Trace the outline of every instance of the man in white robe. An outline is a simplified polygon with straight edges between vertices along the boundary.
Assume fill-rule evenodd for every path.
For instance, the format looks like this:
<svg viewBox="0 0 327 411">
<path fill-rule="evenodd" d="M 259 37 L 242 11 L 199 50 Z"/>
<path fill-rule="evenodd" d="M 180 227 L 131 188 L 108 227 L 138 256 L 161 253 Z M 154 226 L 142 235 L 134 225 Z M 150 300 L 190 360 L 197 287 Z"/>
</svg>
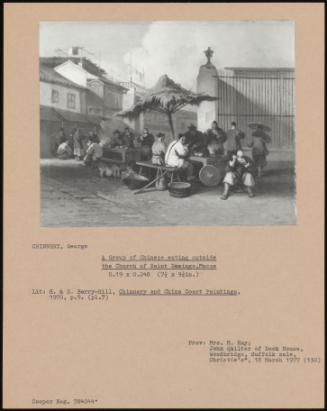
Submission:
<svg viewBox="0 0 327 411">
<path fill-rule="evenodd" d="M 165 157 L 165 164 L 170 167 L 179 168 L 185 170 L 187 179 L 190 180 L 192 179 L 193 171 L 193 165 L 187 160 L 190 154 L 189 148 L 187 144 L 187 137 L 183 134 L 179 134 L 178 139 L 170 143 L 167 149 Z"/>
</svg>

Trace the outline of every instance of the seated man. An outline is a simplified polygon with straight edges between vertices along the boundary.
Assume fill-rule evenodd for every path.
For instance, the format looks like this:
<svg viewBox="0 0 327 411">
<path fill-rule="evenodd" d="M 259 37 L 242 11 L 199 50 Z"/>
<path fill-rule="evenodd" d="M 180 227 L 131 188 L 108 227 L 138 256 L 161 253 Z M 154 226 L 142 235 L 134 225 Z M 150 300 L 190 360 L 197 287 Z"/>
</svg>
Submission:
<svg viewBox="0 0 327 411">
<path fill-rule="evenodd" d="M 57 157 L 61 159 L 67 159 L 72 158 L 73 154 L 73 151 L 69 143 L 68 139 L 64 140 L 66 141 L 60 142 L 62 143 L 58 146 L 57 153 Z"/>
<path fill-rule="evenodd" d="M 244 186 L 247 190 L 249 198 L 255 197 L 252 188 L 254 187 L 255 183 L 253 175 L 253 164 L 251 159 L 245 156 L 241 150 L 238 150 L 236 155 L 233 155 L 231 160 L 228 163 L 227 172 L 223 181 L 224 183 L 224 191 L 220 199 L 226 200 L 228 197 L 231 188 L 239 185 L 240 184 Z"/>
<path fill-rule="evenodd" d="M 179 168 L 185 171 L 187 180 L 193 180 L 193 165 L 187 160 L 190 154 L 189 149 L 187 143 L 187 137 L 183 134 L 179 134 L 177 140 L 175 140 L 169 144 L 165 157 L 165 161 L 166 165 L 170 167 Z"/>
<path fill-rule="evenodd" d="M 97 138 L 94 136 L 90 138 L 90 143 L 87 149 L 86 156 L 85 154 L 84 161 L 85 165 L 91 165 L 96 166 L 103 155 L 103 149 L 101 145 L 97 142 Z"/>
<path fill-rule="evenodd" d="M 125 127 L 125 130 L 122 137 L 124 142 L 124 146 L 131 148 L 134 148 L 134 141 L 135 137 L 133 133 L 130 131 L 129 127 Z"/>
<path fill-rule="evenodd" d="M 159 165 L 164 165 L 165 163 L 165 154 L 166 148 L 164 142 L 165 138 L 165 134 L 160 132 L 156 135 L 156 140 L 152 146 L 151 151 L 152 149 L 152 164 Z"/>
<path fill-rule="evenodd" d="M 110 143 L 109 144 L 111 148 L 124 147 L 125 145 L 125 143 L 123 137 L 118 129 L 117 129 L 113 132 L 113 136 Z"/>
</svg>

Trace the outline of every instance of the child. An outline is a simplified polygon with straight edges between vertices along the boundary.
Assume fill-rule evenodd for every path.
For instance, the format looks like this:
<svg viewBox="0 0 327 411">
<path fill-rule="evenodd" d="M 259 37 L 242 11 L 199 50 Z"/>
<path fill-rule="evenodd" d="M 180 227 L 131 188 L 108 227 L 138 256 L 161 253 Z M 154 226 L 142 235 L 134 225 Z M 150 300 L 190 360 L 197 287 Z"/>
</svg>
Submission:
<svg viewBox="0 0 327 411">
<path fill-rule="evenodd" d="M 252 140 L 248 144 L 249 147 L 252 147 L 252 157 L 254 165 L 257 171 L 257 176 L 260 177 L 262 176 L 262 170 L 267 164 L 266 156 L 269 154 L 266 144 L 271 142 L 270 136 L 265 133 L 259 126 L 252 134 Z"/>
</svg>

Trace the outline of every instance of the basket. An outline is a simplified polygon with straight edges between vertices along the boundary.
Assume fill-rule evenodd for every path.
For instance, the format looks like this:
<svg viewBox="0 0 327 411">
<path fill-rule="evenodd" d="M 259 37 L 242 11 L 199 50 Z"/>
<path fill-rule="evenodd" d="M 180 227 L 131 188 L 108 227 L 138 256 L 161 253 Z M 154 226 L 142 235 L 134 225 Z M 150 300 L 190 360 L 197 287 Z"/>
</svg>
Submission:
<svg viewBox="0 0 327 411">
<path fill-rule="evenodd" d="M 169 192 L 171 196 L 181 198 L 189 196 L 191 193 L 191 189 L 192 187 L 190 183 L 184 182 L 172 182 L 168 184 L 168 186 Z"/>
</svg>

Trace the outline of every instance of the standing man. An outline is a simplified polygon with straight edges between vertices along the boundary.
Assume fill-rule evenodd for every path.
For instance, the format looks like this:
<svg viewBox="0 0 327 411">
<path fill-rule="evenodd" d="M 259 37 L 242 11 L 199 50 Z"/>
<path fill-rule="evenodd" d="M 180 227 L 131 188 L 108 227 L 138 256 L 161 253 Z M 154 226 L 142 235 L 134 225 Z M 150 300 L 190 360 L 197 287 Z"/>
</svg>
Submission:
<svg viewBox="0 0 327 411">
<path fill-rule="evenodd" d="M 242 149 L 241 140 L 245 138 L 245 133 L 244 133 L 239 129 L 238 129 L 235 121 L 234 120 L 231 124 L 231 128 L 227 131 L 227 142 L 226 144 L 227 156 L 229 160 L 233 158 L 231 156 L 236 155 L 237 151 Z"/>
<path fill-rule="evenodd" d="M 266 145 L 267 143 L 271 143 L 271 137 L 265 133 L 263 129 L 259 126 L 252 134 L 252 140 L 248 142 L 248 146 L 252 148 L 252 158 L 257 171 L 257 175 L 259 178 L 262 176 L 262 172 L 263 168 L 268 164 L 266 158 L 269 153 L 269 151 Z"/>
<path fill-rule="evenodd" d="M 156 137 L 156 141 L 154 143 L 152 147 L 152 164 L 159 165 L 164 165 L 165 163 L 165 157 L 166 147 L 164 143 L 165 138 L 165 134 L 160 132 L 159 132 Z"/>
<path fill-rule="evenodd" d="M 213 121 L 211 125 L 211 127 L 207 132 L 208 139 L 207 142 L 207 149 L 209 153 L 209 155 L 213 157 L 221 155 L 225 154 L 224 153 L 224 144 L 227 138 L 225 131 L 221 128 L 218 125 L 217 121 Z"/>
<path fill-rule="evenodd" d="M 82 143 L 80 135 L 79 129 L 76 128 L 74 131 L 73 137 L 74 149 L 74 156 L 76 160 L 82 160 L 83 156 L 83 150 Z"/>
<path fill-rule="evenodd" d="M 140 137 L 139 139 L 141 146 L 141 160 L 148 160 L 151 158 L 152 152 L 151 150 L 155 140 L 153 135 L 150 133 L 148 128 L 144 128 L 143 133 Z"/>
</svg>

